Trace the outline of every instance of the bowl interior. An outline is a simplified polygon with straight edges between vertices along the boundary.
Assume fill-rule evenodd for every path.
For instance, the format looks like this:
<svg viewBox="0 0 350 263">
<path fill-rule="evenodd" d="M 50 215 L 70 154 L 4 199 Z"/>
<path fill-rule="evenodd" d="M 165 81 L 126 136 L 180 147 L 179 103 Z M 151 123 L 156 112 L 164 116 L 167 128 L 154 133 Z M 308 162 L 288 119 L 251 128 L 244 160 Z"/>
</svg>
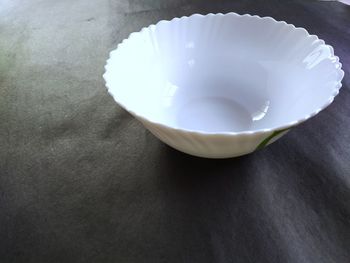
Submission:
<svg viewBox="0 0 350 263">
<path fill-rule="evenodd" d="M 340 65 L 331 48 L 315 36 L 311 36 L 303 29 L 281 22 L 277 22 L 271 18 L 262 18 L 251 16 L 232 15 L 223 15 L 193 16 L 159 23 L 132 35 L 113 52 L 107 66 L 106 79 L 111 93 L 119 103 L 132 112 L 150 120 L 176 128 L 210 133 L 251 131 L 274 128 L 296 121 L 315 112 L 330 103 L 339 88 L 338 84 L 341 77 Z"/>
</svg>

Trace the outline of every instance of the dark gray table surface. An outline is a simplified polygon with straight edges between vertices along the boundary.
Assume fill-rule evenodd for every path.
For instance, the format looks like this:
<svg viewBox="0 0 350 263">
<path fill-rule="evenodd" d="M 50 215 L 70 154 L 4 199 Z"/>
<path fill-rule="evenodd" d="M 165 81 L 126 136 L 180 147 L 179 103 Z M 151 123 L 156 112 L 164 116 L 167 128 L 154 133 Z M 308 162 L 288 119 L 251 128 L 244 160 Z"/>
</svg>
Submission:
<svg viewBox="0 0 350 263">
<path fill-rule="evenodd" d="M 327 1 L 255 1 L 113 0 L 39 1 L 2 0 L 0 4 L 0 262 L 256 262 L 350 262 L 350 7 L 340 3 Z M 130 33 L 159 20 L 196 13 L 225 12 L 231 11 L 269 16 L 303 27 L 333 46 L 343 65 L 345 76 L 341 92 L 332 105 L 315 117 L 294 129 L 279 141 L 262 150 L 240 158 L 221 160 L 211 160 L 192 157 L 176 151 L 157 140 L 138 122 L 118 106 L 106 92 L 102 77 L 104 65 L 110 51 Z"/>
</svg>

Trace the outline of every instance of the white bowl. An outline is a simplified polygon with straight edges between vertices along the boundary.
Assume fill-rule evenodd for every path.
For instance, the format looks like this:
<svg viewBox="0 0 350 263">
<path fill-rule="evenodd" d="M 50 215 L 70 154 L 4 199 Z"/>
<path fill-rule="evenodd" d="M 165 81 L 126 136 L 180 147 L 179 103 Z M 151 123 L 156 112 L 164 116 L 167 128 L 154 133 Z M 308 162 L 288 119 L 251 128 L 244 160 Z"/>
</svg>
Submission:
<svg viewBox="0 0 350 263">
<path fill-rule="evenodd" d="M 305 30 L 283 22 L 279 22 L 270 17 L 262 17 L 230 13 L 224 14 L 193 15 L 189 17 L 175 18 L 170 21 L 162 21 L 132 34 L 110 53 L 104 76 L 109 93 L 113 96 L 116 102 L 142 122 L 154 135 L 167 144 L 183 152 L 201 157 L 222 158 L 244 155 L 271 143 L 287 132 L 291 127 L 299 124 L 315 115 L 330 104 L 339 91 L 344 73 L 341 68 L 338 57 L 334 56 L 333 48 Z"/>
</svg>

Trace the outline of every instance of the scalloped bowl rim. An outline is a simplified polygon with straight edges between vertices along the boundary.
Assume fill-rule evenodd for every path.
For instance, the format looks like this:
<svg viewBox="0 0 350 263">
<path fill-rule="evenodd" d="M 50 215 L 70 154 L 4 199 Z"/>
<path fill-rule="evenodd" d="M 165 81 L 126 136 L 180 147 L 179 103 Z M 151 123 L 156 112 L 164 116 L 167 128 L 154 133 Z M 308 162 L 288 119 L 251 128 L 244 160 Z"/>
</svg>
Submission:
<svg viewBox="0 0 350 263">
<path fill-rule="evenodd" d="M 142 122 L 147 122 L 161 127 L 166 129 L 170 129 L 175 131 L 188 133 L 196 135 L 213 136 L 219 135 L 221 136 L 244 135 L 253 135 L 268 133 L 281 130 L 286 130 L 294 126 L 296 126 L 304 122 L 317 114 L 329 106 L 334 100 L 342 86 L 341 82 L 344 76 L 344 72 L 338 56 L 334 55 L 334 50 L 332 46 L 324 43 L 326 42 L 316 35 L 310 34 L 304 27 L 297 27 L 294 25 L 283 21 L 279 21 L 269 16 L 264 16 L 262 17 L 258 15 L 245 14 L 241 15 L 234 12 L 229 12 L 227 13 L 209 13 L 205 15 L 196 13 L 189 16 L 176 17 L 169 20 L 161 20 L 155 24 L 144 27 L 139 31 L 130 33 L 128 37 L 118 44 L 116 49 L 111 51 L 104 67 L 105 71 L 103 77 L 105 81 L 105 85 L 109 93 L 120 106 Z M 229 16 L 250 17 L 262 20 L 270 20 L 276 23 L 281 23 L 291 27 L 295 30 L 301 30 L 305 32 L 308 38 L 312 37 L 322 42 L 322 44 L 330 49 L 331 56 L 339 66 L 336 70 L 340 73 L 335 86 L 333 92 L 325 103 L 320 107 L 316 109 L 311 113 L 305 115 L 297 120 L 270 128 L 232 132 L 210 132 L 173 127 L 156 121 L 153 121 L 142 115 L 135 112 L 119 100 L 116 95 L 112 92 L 108 82 L 107 71 L 108 73 L 109 66 L 114 54 L 117 53 L 120 48 L 128 43 L 130 39 L 134 35 L 139 34 L 146 30 L 164 23 L 170 23 L 177 20 L 188 19 L 200 16 L 198 17 L 221 16 Z"/>
</svg>

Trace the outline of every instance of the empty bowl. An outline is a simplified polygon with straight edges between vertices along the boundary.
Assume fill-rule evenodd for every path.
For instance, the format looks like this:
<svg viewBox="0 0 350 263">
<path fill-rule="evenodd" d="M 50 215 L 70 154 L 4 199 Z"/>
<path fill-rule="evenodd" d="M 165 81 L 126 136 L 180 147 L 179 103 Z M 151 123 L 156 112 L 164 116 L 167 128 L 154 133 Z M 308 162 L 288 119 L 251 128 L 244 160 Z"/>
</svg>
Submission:
<svg viewBox="0 0 350 263">
<path fill-rule="evenodd" d="M 284 135 L 288 130 L 315 115 L 330 104 L 339 91 L 344 73 L 338 58 L 334 55 L 333 48 L 314 35 L 310 35 L 306 30 L 286 23 L 277 21 L 272 18 L 229 13 L 221 14 L 195 15 L 159 22 L 132 34 L 112 51 L 105 67 L 104 79 L 109 92 L 117 103 L 142 122 L 147 129 L 162 141 L 174 148 L 192 155 L 213 158 L 225 158 L 243 155 L 264 147 Z"/>
</svg>

